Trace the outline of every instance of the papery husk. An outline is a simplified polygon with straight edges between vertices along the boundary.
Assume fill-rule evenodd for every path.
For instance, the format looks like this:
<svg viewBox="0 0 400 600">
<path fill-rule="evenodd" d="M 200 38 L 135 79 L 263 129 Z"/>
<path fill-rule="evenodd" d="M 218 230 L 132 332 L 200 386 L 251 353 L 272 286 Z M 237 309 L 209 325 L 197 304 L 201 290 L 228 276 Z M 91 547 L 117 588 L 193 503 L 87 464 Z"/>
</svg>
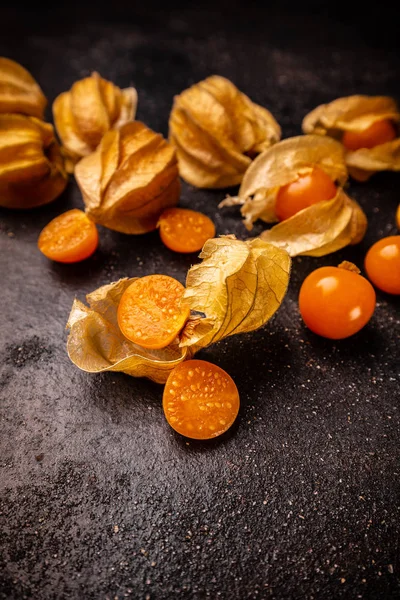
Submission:
<svg viewBox="0 0 400 600">
<path fill-rule="evenodd" d="M 184 360 L 192 357 L 196 351 L 231 335 L 251 331 L 265 324 L 279 307 L 286 292 L 289 280 L 291 260 L 286 252 L 261 240 L 243 242 L 230 236 L 210 240 L 206 243 L 200 256 L 204 262 L 189 269 L 183 301 L 191 306 L 192 313 L 179 337 L 167 347 L 161 350 L 149 350 L 134 344 L 125 338 L 118 327 L 117 312 L 122 294 L 135 279 L 126 278 L 100 288 L 87 296 L 88 307 L 78 300 L 74 301 L 67 326 L 70 330 L 67 345 L 68 353 L 73 363 L 81 369 L 88 372 L 121 371 L 135 377 L 146 377 L 160 383 L 165 382 L 170 371 Z"/>
<path fill-rule="evenodd" d="M 244 218 L 244 223 L 247 229 L 251 230 L 255 221 L 261 219 L 266 222 L 271 223 L 278 221 L 275 211 L 276 197 L 280 187 L 288 184 L 297 179 L 298 175 L 309 172 L 316 166 L 322 169 L 335 182 L 340 186 L 346 182 L 348 176 L 344 158 L 343 146 L 331 138 L 314 135 L 308 135 L 289 138 L 278 143 L 257 157 L 246 172 L 237 197 L 229 197 L 219 205 L 220 207 L 242 205 L 241 212 Z"/>
<path fill-rule="evenodd" d="M 67 350 L 71 361 L 83 371 L 94 373 L 109 371 L 123 372 L 134 377 L 146 377 L 159 383 L 165 383 L 171 370 L 183 361 L 189 354 L 187 350 L 179 347 L 177 341 L 164 349 L 158 350 L 145 349 L 127 340 L 120 331 L 117 320 L 117 310 L 122 294 L 136 278 L 125 278 L 115 282 L 101 287 L 87 296 L 88 307 L 78 300 L 74 301 L 67 325 L 70 330 L 67 343 Z"/>
<path fill-rule="evenodd" d="M 244 242 L 236 239 L 232 235 L 207 241 L 200 255 L 203 261 L 189 270 L 183 299 L 195 313 L 188 322 L 182 333 L 181 346 L 190 348 L 192 353 L 232 335 L 252 331 L 264 325 L 273 315 L 279 307 L 285 295 L 289 283 L 291 260 L 287 252 L 259 239 Z M 196 313 L 204 313 L 204 318 L 197 317 Z"/>
<path fill-rule="evenodd" d="M 321 105 L 312 111 L 304 118 L 302 127 L 304 132 L 330 136 L 340 141 L 345 131 L 362 132 L 376 122 L 383 120 L 389 120 L 396 124 L 400 121 L 400 112 L 394 99 L 386 96 L 371 96 L 355 95 L 349 97 L 339 98 L 328 104 Z M 388 170 L 400 171 L 400 138 L 377 146 L 371 149 L 364 148 L 354 151 L 346 151 L 345 159 L 351 176 L 360 181 L 365 181 L 375 172 Z"/>
<path fill-rule="evenodd" d="M 63 152 L 67 160 L 67 167 L 69 172 L 73 172 L 74 166 L 81 158 L 90 154 L 96 149 L 105 133 L 111 129 L 116 129 L 129 122 L 135 118 L 137 103 L 137 91 L 132 87 L 121 89 L 111 82 L 104 79 L 94 71 L 91 76 L 75 82 L 69 91 L 61 94 L 56 98 L 53 104 L 53 112 L 56 129 L 62 143 Z"/>
<path fill-rule="evenodd" d="M 289 255 L 293 257 L 299 255 L 318 257 L 332 253 L 339 250 L 348 245 L 352 245 L 360 242 L 364 236 L 367 228 L 367 218 L 359 205 L 345 194 L 340 188 L 335 198 L 315 204 L 299 212 L 259 235 L 261 239 L 287 251 Z"/>
<path fill-rule="evenodd" d="M 61 194 L 67 183 L 67 177 L 59 147 L 55 139 L 54 132 L 52 125 L 35 118 L 14 114 L 0 114 L 0 205 L 8 208 L 27 209 L 49 203 Z"/>
<path fill-rule="evenodd" d="M 359 181 L 365 181 L 376 172 L 383 171 L 400 171 L 400 137 L 389 142 L 376 146 L 371 149 L 360 149 L 356 151 L 346 152 L 346 161 L 350 175 L 355 179 Z"/>
<path fill-rule="evenodd" d="M 12 60 L 4 57 L 0 57 L 0 113 L 17 113 L 38 118 L 43 120 L 44 115 L 44 111 L 47 104 L 47 100 L 37 82 L 23 66 Z"/>
<path fill-rule="evenodd" d="M 169 140 L 176 147 L 180 174 L 188 183 L 201 188 L 223 188 L 239 184 L 253 157 L 280 140 L 281 131 L 279 125 L 268 110 L 254 103 L 228 80 L 222 77 L 214 75 L 198 83 L 175 97 L 169 121 Z"/>
<path fill-rule="evenodd" d="M 166 208 L 174 206 L 178 203 L 180 192 L 180 184 L 175 150 L 161 135 L 154 132 L 141 123 L 136 121 L 126 124 L 117 130 L 113 130 L 106 133 L 96 151 L 81 160 L 75 167 L 75 177 L 82 192 L 87 214 L 93 221 L 111 229 L 129 234 L 141 234 L 155 229 L 161 212 Z"/>
</svg>

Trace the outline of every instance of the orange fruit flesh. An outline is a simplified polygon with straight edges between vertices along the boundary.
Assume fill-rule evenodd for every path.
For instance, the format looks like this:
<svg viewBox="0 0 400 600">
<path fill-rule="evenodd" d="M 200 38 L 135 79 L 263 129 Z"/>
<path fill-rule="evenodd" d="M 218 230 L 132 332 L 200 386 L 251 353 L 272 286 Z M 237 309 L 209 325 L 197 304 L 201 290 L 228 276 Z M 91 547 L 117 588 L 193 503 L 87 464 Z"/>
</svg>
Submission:
<svg viewBox="0 0 400 600">
<path fill-rule="evenodd" d="M 387 293 L 396 295 L 400 294 L 400 235 L 383 238 L 375 243 L 369 250 L 366 256 L 365 263 L 365 267 L 368 277 L 376 287 Z"/>
<path fill-rule="evenodd" d="M 229 429 L 237 417 L 240 403 L 238 390 L 232 379 L 223 369 L 209 362 L 200 360 L 190 360 L 182 363 L 171 372 L 166 383 L 163 396 L 163 408 L 167 421 L 174 430 L 187 437 L 195 439 L 210 439 L 220 435 Z"/>
<path fill-rule="evenodd" d="M 60 215 L 51 221 L 42 231 L 39 236 L 38 245 L 39 250 L 48 258 L 55 261 L 65 263 L 73 263 L 81 261 L 92 255 L 95 251 L 98 245 L 98 232 L 94 223 L 88 218 L 84 212 L 78 209 L 73 209 Z"/>
<path fill-rule="evenodd" d="M 377 146 L 394 140 L 397 136 L 396 130 L 392 122 L 388 120 L 381 120 L 375 122 L 365 130 L 360 132 L 356 132 L 348 131 L 344 132 L 342 140 L 343 145 L 350 151 L 355 151 L 364 148 L 371 149 Z"/>
<path fill-rule="evenodd" d="M 320 168 L 315 166 L 311 172 L 303 175 L 299 175 L 295 181 L 281 187 L 278 192 L 276 199 L 275 210 L 277 216 L 280 221 L 286 220 L 300 211 L 312 205 L 324 200 L 329 200 L 335 197 L 337 190 L 335 184 L 329 176 Z"/>
<path fill-rule="evenodd" d="M 299 306 L 301 315 L 307 327 L 317 334 L 330 339 L 343 339 L 357 333 L 368 323 L 374 311 L 376 302 L 375 292 L 368 280 L 356 273 L 337 267 L 322 267 L 312 272 L 304 281 L 301 287 L 299 298 Z"/>
<path fill-rule="evenodd" d="M 153 349 L 160 349 L 169 345 L 177 336 L 185 324 L 190 314 L 190 307 L 182 302 L 182 296 L 185 288 L 181 283 L 171 277 L 163 275 L 150 275 L 136 280 L 126 289 L 120 300 L 117 315 L 119 327 L 124 336 L 133 342 L 143 347 Z"/>
<path fill-rule="evenodd" d="M 200 251 L 207 240 L 211 238 L 215 237 L 215 226 L 211 219 L 205 215 L 199 212 L 180 208 L 172 208 L 164 210 L 159 220 L 158 225 L 162 242 L 170 249 L 176 252 L 185 253 L 190 253 Z"/>
</svg>

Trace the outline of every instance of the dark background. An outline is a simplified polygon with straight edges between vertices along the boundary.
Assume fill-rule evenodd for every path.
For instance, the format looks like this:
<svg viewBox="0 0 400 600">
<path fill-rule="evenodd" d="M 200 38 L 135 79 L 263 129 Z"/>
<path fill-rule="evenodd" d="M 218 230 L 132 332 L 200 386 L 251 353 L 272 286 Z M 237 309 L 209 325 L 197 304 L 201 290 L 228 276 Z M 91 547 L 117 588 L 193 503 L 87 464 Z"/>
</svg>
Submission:
<svg viewBox="0 0 400 600">
<path fill-rule="evenodd" d="M 157 233 L 135 237 L 101 229 L 100 249 L 91 259 L 75 266 L 51 264 L 35 249 L 39 232 L 51 218 L 82 202 L 72 178 L 66 192 L 51 205 L 31 212 L 0 212 L 1 318 L 1 475 L 0 598 L 202 599 L 313 598 L 400 598 L 399 562 L 399 301 L 380 292 L 373 321 L 354 338 L 336 343 L 313 336 L 303 325 L 296 306 L 300 284 L 311 269 L 348 259 L 361 265 L 367 248 L 380 237 L 396 233 L 394 214 L 400 198 L 400 175 L 384 172 L 365 184 L 351 184 L 349 193 L 363 205 L 370 222 L 364 242 L 323 259 L 295 258 L 289 292 L 279 312 L 267 326 L 255 333 L 231 338 L 197 355 L 224 367 L 238 383 L 242 405 L 237 425 L 222 438 L 206 444 L 177 436 L 165 422 L 161 406 L 162 386 L 120 374 L 88 375 L 75 368 L 66 356 L 64 328 L 73 299 L 119 277 L 165 272 L 182 280 L 196 257 L 175 255 L 162 246 Z M 349 10 L 351 4 L 261 5 L 248 1 L 174 5 L 161 9 L 152 2 L 62 5 L 45 10 L 29 4 L 2 9 L 0 53 L 23 63 L 40 83 L 51 104 L 55 96 L 94 69 L 123 88 L 133 83 L 139 92 L 138 118 L 165 135 L 173 95 L 214 72 L 228 77 L 253 100 L 269 108 L 281 124 L 284 137 L 299 134 L 303 115 L 320 103 L 352 93 L 400 95 L 397 14 L 379 2 L 377 12 Z M 199 209 L 214 218 L 219 232 L 247 236 L 236 210 L 217 211 L 225 192 L 196 190 L 184 184 L 181 205 Z"/>
</svg>

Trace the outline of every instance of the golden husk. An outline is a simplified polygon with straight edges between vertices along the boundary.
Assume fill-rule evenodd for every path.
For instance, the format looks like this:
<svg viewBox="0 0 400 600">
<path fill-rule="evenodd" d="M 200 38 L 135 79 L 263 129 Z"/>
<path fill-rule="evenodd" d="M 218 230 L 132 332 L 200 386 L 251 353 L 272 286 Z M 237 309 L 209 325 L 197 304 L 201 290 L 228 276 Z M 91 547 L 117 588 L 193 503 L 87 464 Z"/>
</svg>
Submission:
<svg viewBox="0 0 400 600">
<path fill-rule="evenodd" d="M 206 244 L 201 255 L 203 262 L 189 270 L 184 298 L 193 311 L 180 336 L 166 348 L 159 350 L 149 350 L 132 343 L 123 336 L 118 327 L 117 312 L 120 299 L 125 290 L 134 280 L 127 278 L 100 288 L 87 296 L 89 308 L 75 299 L 67 326 L 70 330 L 67 345 L 68 353 L 73 363 L 81 369 L 88 372 L 120 371 L 136 377 L 146 377 L 160 383 L 165 382 L 171 370 L 184 360 L 191 357 L 198 350 L 233 334 L 251 331 L 265 324 L 278 308 L 286 292 L 289 280 L 291 260 L 286 252 L 261 240 L 242 242 L 232 236 L 209 240 Z"/>
<path fill-rule="evenodd" d="M 291 265 L 290 257 L 286 252 L 260 239 L 243 242 L 236 239 L 232 235 L 207 241 L 200 255 L 202 262 L 190 269 L 187 276 L 184 300 L 190 307 L 192 311 L 203 313 L 206 318 L 190 318 L 182 336 L 182 346 L 190 348 L 193 353 L 201 349 L 234 334 L 249 332 L 263 326 L 273 315 L 279 307 L 286 293 L 289 281 Z"/>
<path fill-rule="evenodd" d="M 18 63 L 10 59 L 4 57 L 0 57 L 0 113 L 16 113 L 43 119 L 45 108 L 47 104 L 47 100 L 38 84 L 28 71 Z"/>
<path fill-rule="evenodd" d="M 371 149 L 360 149 L 356 151 L 350 151 L 346 153 L 346 161 L 350 175 L 355 179 L 361 181 L 366 181 L 373 174 L 380 171 L 400 171 L 400 137 L 389 142 L 377 146 Z"/>
<path fill-rule="evenodd" d="M 254 103 L 228 80 L 219 76 L 211 76 L 188 89 L 175 97 L 169 121 L 169 140 L 176 147 L 180 174 L 188 183 L 201 188 L 221 188 L 233 186 L 240 183 L 253 157 L 280 140 L 281 131 L 279 125 L 268 110 Z"/>
<path fill-rule="evenodd" d="M 300 173 L 305 173 L 317 166 L 326 172 L 339 186 L 335 198 L 320 202 L 305 209 L 261 234 L 261 238 L 268 242 L 286 250 L 291 256 L 299 255 L 322 256 L 335 251 L 349 244 L 358 243 L 365 234 L 367 223 L 366 217 L 359 205 L 348 197 L 340 187 L 346 182 L 347 176 L 343 146 L 332 138 L 313 135 L 307 135 L 287 139 L 277 144 L 259 156 L 251 165 L 245 175 L 237 197 L 233 198 L 228 197 L 220 206 L 240 205 L 246 228 L 251 229 L 255 220 L 260 219 L 272 224 L 278 220 L 275 211 L 276 197 L 280 187 L 294 181 Z"/>
<path fill-rule="evenodd" d="M 180 192 L 180 184 L 175 150 L 161 135 L 154 132 L 141 123 L 136 121 L 124 125 L 118 129 L 107 132 L 95 152 L 82 159 L 75 167 L 75 177 L 82 192 L 87 214 L 93 221 L 111 229 L 129 234 L 141 234 L 155 229 L 160 215 L 163 210 L 178 203 Z"/>
<path fill-rule="evenodd" d="M 67 177 L 59 147 L 55 139 L 54 132 L 52 125 L 35 118 L 16 114 L 0 114 L 0 206 L 11 208 L 26 209 L 49 203 L 61 194 L 67 183 Z"/>
<path fill-rule="evenodd" d="M 340 188 L 335 198 L 317 203 L 299 212 L 290 218 L 265 231 L 260 235 L 262 239 L 287 251 L 290 256 L 305 255 L 319 257 L 335 252 L 350 244 L 359 243 L 365 234 L 367 226 L 367 219 L 360 206 L 346 195 Z"/>
<path fill-rule="evenodd" d="M 395 101 L 391 97 L 379 96 L 374 97 L 359 95 L 336 99 L 328 104 L 321 105 L 312 111 L 304 118 L 302 126 L 304 133 L 330 136 L 340 141 L 345 131 L 362 132 L 377 121 L 389 120 L 397 124 L 400 120 L 400 113 Z M 345 159 L 351 176 L 360 181 L 365 181 L 375 172 L 387 170 L 400 171 L 400 138 L 394 140 L 370 149 L 365 148 L 354 151 L 346 151 Z"/>
<path fill-rule="evenodd" d="M 311 171 L 313 167 L 317 166 L 326 172 L 340 187 L 347 181 L 347 171 L 344 161 L 344 154 L 342 145 L 331 139 L 311 135 L 290 138 L 280 142 L 256 158 L 247 171 L 244 177 L 237 197 L 229 197 L 221 203 L 219 207 L 238 205 L 242 206 L 241 211 L 246 226 L 250 231 L 254 222 L 259 218 L 270 224 L 278 220 L 275 211 L 276 196 L 280 188 L 295 180 L 299 174 Z"/>
<path fill-rule="evenodd" d="M 119 371 L 137 377 L 146 377 L 160 383 L 165 382 L 170 371 L 187 357 L 187 349 L 180 349 L 177 342 L 162 350 L 153 350 L 145 349 L 127 340 L 120 331 L 117 320 L 117 311 L 120 298 L 126 289 L 136 278 L 125 278 L 117 282 L 103 286 L 87 296 L 89 308 L 79 301 L 75 299 L 69 318 L 67 326 L 70 330 L 67 345 L 68 354 L 73 363 L 81 369 L 88 372 L 95 373 L 107 371 Z"/>
<path fill-rule="evenodd" d="M 63 152 L 67 160 L 67 167 L 69 172 L 73 172 L 74 166 L 81 158 L 90 154 L 96 149 L 105 133 L 111 129 L 116 129 L 135 118 L 137 103 L 137 93 L 134 87 L 127 88 L 122 90 L 111 82 L 100 77 L 95 71 L 91 76 L 75 82 L 69 91 L 61 94 L 56 98 L 53 104 L 53 112 L 56 129 L 62 143 Z"/>
</svg>

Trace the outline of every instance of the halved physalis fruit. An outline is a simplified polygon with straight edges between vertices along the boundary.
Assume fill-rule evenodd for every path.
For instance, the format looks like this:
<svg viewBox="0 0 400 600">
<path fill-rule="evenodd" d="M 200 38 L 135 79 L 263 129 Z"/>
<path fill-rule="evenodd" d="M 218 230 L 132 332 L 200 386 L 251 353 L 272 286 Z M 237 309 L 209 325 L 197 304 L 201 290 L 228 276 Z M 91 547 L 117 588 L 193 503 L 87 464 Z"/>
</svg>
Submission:
<svg viewBox="0 0 400 600">
<path fill-rule="evenodd" d="M 48 258 L 54 261 L 65 263 L 72 263 L 79 262 L 86 259 L 94 253 L 98 245 L 98 232 L 94 223 L 88 218 L 84 212 L 78 209 L 73 209 L 60 215 L 52 220 L 42 231 L 39 236 L 38 245 L 39 250 Z"/>
<path fill-rule="evenodd" d="M 135 280 L 125 291 L 120 300 L 117 317 L 120 329 L 124 336 L 133 342 L 145 348 L 158 349 L 167 347 L 177 336 L 185 324 L 190 314 L 190 307 L 182 302 L 182 296 L 185 289 L 183 285 L 173 278 L 165 275 L 150 275 Z"/>
<path fill-rule="evenodd" d="M 318 202 L 330 200 L 336 196 L 337 192 L 337 188 L 332 180 L 326 172 L 315 165 L 310 172 L 298 175 L 297 179 L 290 183 L 281 187 L 278 192 L 275 205 L 275 210 L 277 218 L 281 221 L 286 220 L 300 211 Z"/>
<path fill-rule="evenodd" d="M 345 131 L 342 140 L 343 145 L 349 150 L 354 151 L 364 148 L 371 149 L 375 147 L 389 142 L 393 140 L 397 137 L 396 129 L 391 121 L 386 119 L 373 122 L 368 128 L 361 131 Z"/>
<path fill-rule="evenodd" d="M 166 383 L 163 396 L 163 407 L 166 418 L 171 427 L 180 434 L 193 439 L 209 439 L 219 436 L 229 429 L 237 417 L 240 403 L 238 390 L 233 380 L 223 369 L 209 362 L 200 360 L 190 360 L 180 364 L 170 374 Z"/>
<path fill-rule="evenodd" d="M 211 219 L 202 213 L 188 209 L 178 208 L 169 208 L 164 211 L 159 219 L 158 224 L 161 240 L 170 250 L 181 253 L 191 253 L 200 251 L 207 240 L 215 237 L 215 226 Z"/>
</svg>

